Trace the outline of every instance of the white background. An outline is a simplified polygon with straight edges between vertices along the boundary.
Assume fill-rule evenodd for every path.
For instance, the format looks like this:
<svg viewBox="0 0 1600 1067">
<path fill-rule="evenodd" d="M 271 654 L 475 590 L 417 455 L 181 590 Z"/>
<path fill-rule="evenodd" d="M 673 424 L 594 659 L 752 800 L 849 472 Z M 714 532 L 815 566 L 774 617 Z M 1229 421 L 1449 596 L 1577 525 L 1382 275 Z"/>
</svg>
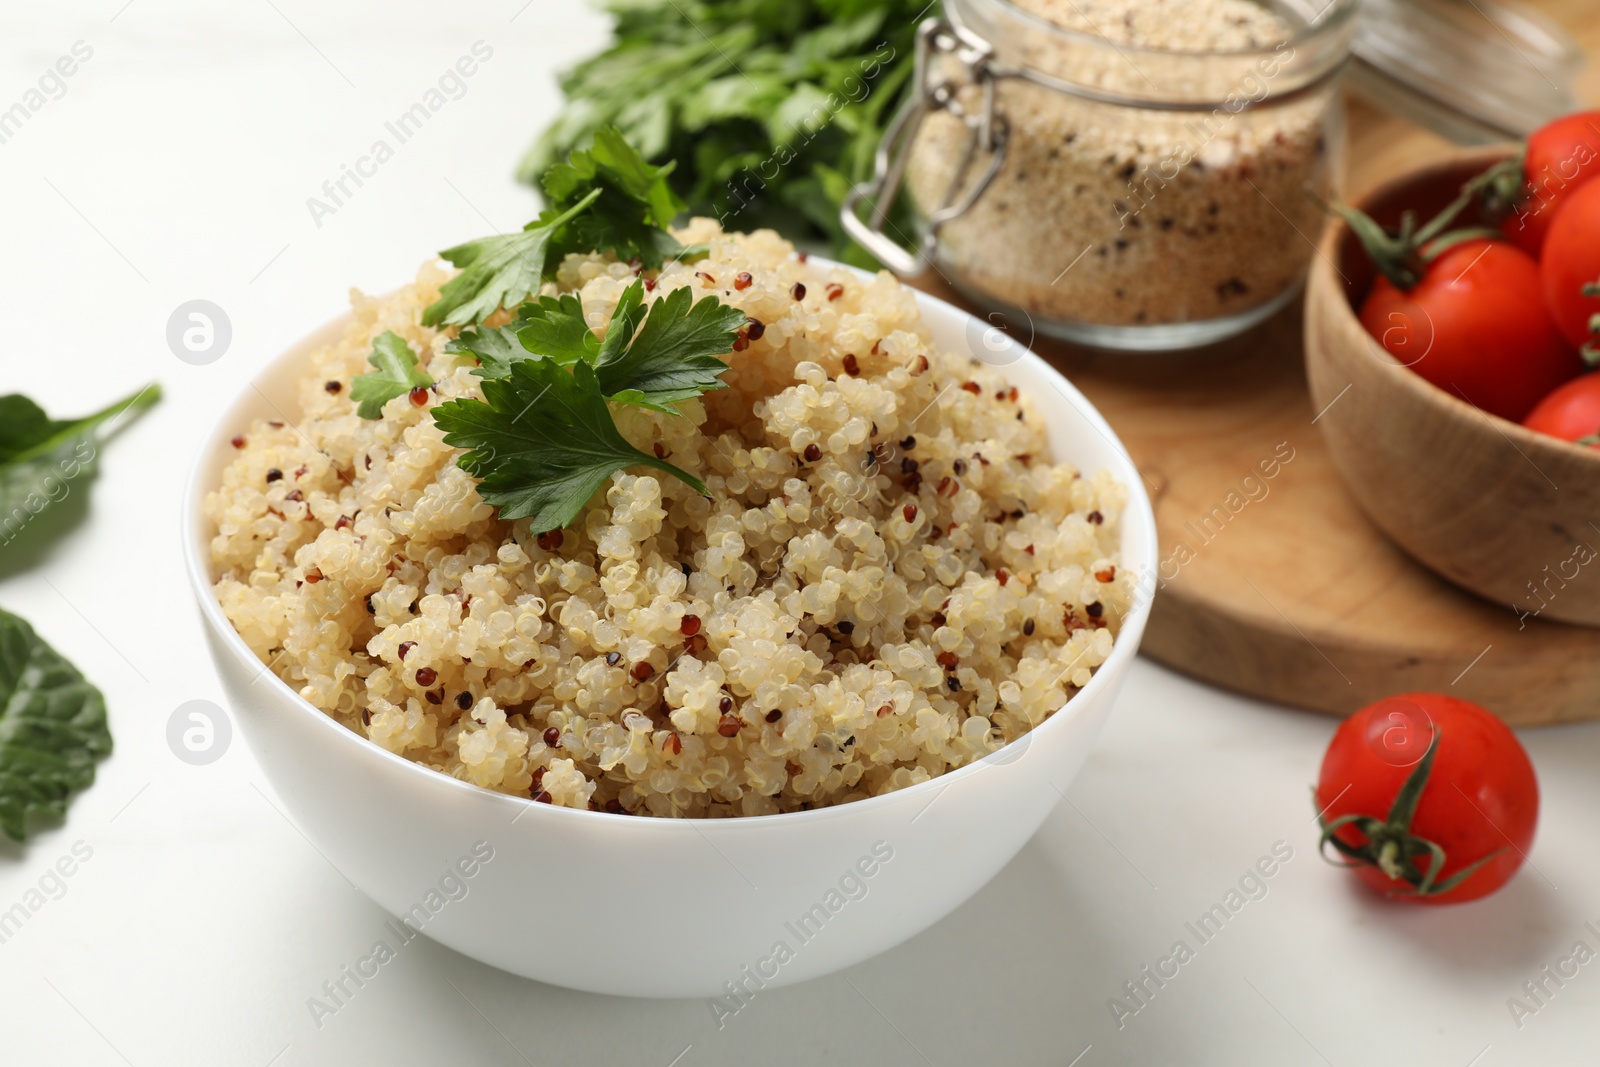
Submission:
<svg viewBox="0 0 1600 1067">
<path fill-rule="evenodd" d="M 177 531 L 179 485 L 200 432 L 266 360 L 343 308 L 348 286 L 381 292 L 405 280 L 432 250 L 531 218 L 535 201 L 509 177 L 522 148 L 557 106 L 552 72 L 599 46 L 605 22 L 576 3 L 458 0 L 445 4 L 263 0 L 126 0 L 44 5 L 7 0 L 0 18 L 0 110 L 14 102 L 79 39 L 94 55 L 0 152 L 0 306 L 6 314 L 0 392 L 26 391 L 59 416 L 83 414 L 158 378 L 167 400 L 106 449 L 101 476 L 44 519 L 25 550 L 0 558 L 0 604 L 27 617 L 106 691 L 117 748 L 62 825 L 0 850 L 0 911 L 11 906 L 78 840 L 94 855 L 0 952 L 0 1059 L 9 1064 L 640 1064 L 855 1063 L 868 1064 L 1589 1064 L 1600 1016 L 1600 963 L 1589 965 L 1519 1030 L 1505 1006 L 1524 981 L 1568 952 L 1599 913 L 1600 724 L 1524 734 L 1542 780 L 1544 812 L 1532 868 L 1488 901 L 1458 908 L 1414 909 L 1376 901 L 1317 858 L 1308 791 L 1333 721 L 1207 690 L 1142 660 L 1096 752 L 1042 832 L 996 880 L 950 917 L 905 945 L 842 974 L 762 995 L 719 1031 L 705 1002 L 632 1001 L 579 994 L 511 977 L 418 938 L 336 1015 L 315 1026 L 305 1001 L 378 938 L 387 916 L 348 886 L 287 822 L 242 740 L 206 768 L 180 763 L 164 740 L 168 715 L 187 699 L 221 699 L 180 564 Z M 1119 1032 L 1106 1001 L 1173 942 L 1279 839 L 1295 854 L 1254 901 Z M 480 38 L 495 50 L 467 87 L 319 229 L 305 205 Z M 194 297 L 219 303 L 233 320 L 232 349 L 206 368 L 180 363 L 164 343 L 168 314 Z M 531 889 L 517 924 L 559 922 L 559 905 Z M 641 904 L 673 922 L 671 903 L 640 886 Z"/>
</svg>

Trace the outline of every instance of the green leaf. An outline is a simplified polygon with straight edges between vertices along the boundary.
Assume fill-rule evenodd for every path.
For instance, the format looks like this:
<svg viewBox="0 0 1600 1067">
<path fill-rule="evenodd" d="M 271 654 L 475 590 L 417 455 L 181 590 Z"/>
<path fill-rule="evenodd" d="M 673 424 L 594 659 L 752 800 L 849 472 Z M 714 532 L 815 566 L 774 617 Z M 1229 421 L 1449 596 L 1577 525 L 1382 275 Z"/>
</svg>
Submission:
<svg viewBox="0 0 1600 1067">
<path fill-rule="evenodd" d="M 629 387 L 629 383 L 607 378 L 605 368 L 621 359 L 627 351 L 648 311 L 644 305 L 642 281 L 635 281 L 620 295 L 608 326 L 606 336 L 592 360 L 598 366 L 602 390 L 608 394 L 618 389 Z"/>
<path fill-rule="evenodd" d="M 699 130 L 716 123 L 738 118 L 760 121 L 790 94 L 788 86 L 781 78 L 773 75 L 761 75 L 754 81 L 748 76 L 732 74 L 705 82 L 696 89 L 685 94 L 679 106 L 679 122 L 688 130 Z"/>
<path fill-rule="evenodd" d="M 0 463 L 13 462 L 25 452 L 54 436 L 69 423 L 53 420 L 32 400 L 19 393 L 0 397 Z"/>
<path fill-rule="evenodd" d="M 437 406 L 434 416 L 447 444 L 468 450 L 457 463 L 480 480 L 478 491 L 484 500 L 498 508 L 503 519 L 529 518 L 535 533 L 566 526 L 614 472 L 634 466 L 648 466 L 673 475 L 705 495 L 705 485 L 692 475 L 629 444 L 617 430 L 592 367 L 580 359 L 569 372 L 547 358 L 514 361 L 508 377 L 483 381 L 484 400 L 457 399 Z"/>
<path fill-rule="evenodd" d="M 651 166 L 614 126 L 603 126 L 595 132 L 591 148 L 573 150 L 566 161 L 549 167 L 543 178 L 544 189 L 554 211 L 576 202 L 578 197 L 595 197 L 594 208 L 565 228 L 552 245 L 554 262 L 570 252 L 610 252 L 623 261 L 638 258 L 647 268 L 658 269 L 682 247 L 665 229 L 685 207 L 666 182 L 673 165 Z"/>
<path fill-rule="evenodd" d="M 518 322 L 497 331 L 472 331 L 451 344 L 480 358 L 482 378 L 506 378 L 516 361 L 544 358 L 562 367 L 584 361 L 594 366 L 600 389 L 607 400 L 678 414 L 671 404 L 724 386 L 718 377 L 728 366 L 716 356 L 729 352 L 746 317 L 710 296 L 693 305 L 690 289 L 679 289 L 646 306 L 642 281 L 636 281 L 623 291 L 602 341 L 587 324 L 580 299 L 574 294 L 541 298 L 522 307 Z M 511 348 L 513 334 L 518 347 Z"/>
<path fill-rule="evenodd" d="M 33 456 L 53 450 L 127 411 L 144 409 L 161 398 L 160 386 L 152 382 L 139 391 L 92 414 L 78 419 L 53 420 L 32 400 L 19 394 L 0 396 L 0 464 L 26 461 Z"/>
<path fill-rule="evenodd" d="M 31 813 L 64 816 L 69 794 L 93 783 L 96 761 L 112 751 L 103 695 L 69 662 L 43 641 L 26 621 L 0 609 L 0 830 L 15 840 L 24 840 L 26 817 Z"/>
<path fill-rule="evenodd" d="M 510 364 L 516 360 L 529 358 L 529 353 L 518 340 L 518 331 L 521 325 L 519 321 L 510 325 L 490 328 L 481 326 L 465 330 L 445 346 L 446 353 L 467 355 L 475 358 L 480 365 L 474 372 L 481 377 L 503 377 L 509 374 Z"/>
<path fill-rule="evenodd" d="M 875 38 L 883 24 L 886 11 L 880 0 L 875 6 L 870 6 L 855 17 L 838 17 L 810 32 L 798 42 L 793 54 L 796 58 L 811 61 L 850 56 L 854 52 L 872 50 L 876 43 Z"/>
<path fill-rule="evenodd" d="M 47 503 L 63 498 L 70 482 L 91 472 L 95 464 L 94 433 L 125 414 L 130 417 L 161 399 L 161 388 L 153 382 L 141 390 L 97 412 L 79 419 L 53 420 L 29 398 L 16 394 L 0 397 L 0 547 L 9 542 Z"/>
<path fill-rule="evenodd" d="M 464 325 L 479 322 L 503 306 L 514 306 L 538 290 L 548 269 L 551 239 L 563 226 L 586 211 L 600 195 L 600 190 L 592 190 L 569 203 L 546 211 L 519 233 L 485 237 L 441 251 L 440 256 L 463 270 L 442 287 L 439 299 L 425 310 L 421 321 L 425 326 Z"/>
<path fill-rule="evenodd" d="M 426 388 L 433 384 L 432 379 L 419 367 L 417 358 L 405 340 L 391 331 L 386 331 L 375 340 L 369 362 L 376 370 L 353 378 L 349 397 L 358 403 L 357 414 L 364 419 L 375 420 L 381 418 L 383 407 L 391 400 L 416 388 Z"/>
<path fill-rule="evenodd" d="M 596 370 L 602 391 L 610 400 L 671 412 L 667 405 L 724 387 L 718 376 L 729 368 L 718 356 L 730 352 L 746 317 L 743 312 L 708 296 L 694 304 L 690 288 L 678 288 L 650 305 L 635 335 L 643 287 L 636 281 L 624 294 L 598 358 Z"/>
<path fill-rule="evenodd" d="M 517 337 L 525 354 L 533 353 L 550 358 L 563 365 L 569 365 L 581 359 L 592 362 L 599 350 L 600 340 L 591 329 L 585 317 L 581 300 L 576 294 L 564 294 L 558 297 L 545 297 L 523 306 Z"/>
<path fill-rule="evenodd" d="M 805 134 L 821 128 L 831 121 L 834 113 L 828 106 L 828 93 L 820 87 L 807 82 L 799 84 L 771 113 L 767 123 L 769 134 L 774 144 L 781 145 L 787 144 Z"/>
<path fill-rule="evenodd" d="M 642 211 L 642 221 L 658 227 L 669 226 L 684 206 L 665 181 L 673 166 L 651 166 L 625 139 L 615 126 L 607 126 L 596 130 L 590 150 L 574 150 L 566 162 L 553 165 L 543 178 L 543 185 L 554 206 L 565 207 L 598 188 L 617 195 L 607 199 L 630 198 Z"/>
<path fill-rule="evenodd" d="M 517 177 L 535 186 L 549 167 L 605 126 L 617 126 L 650 165 L 676 159 L 680 165 L 665 178 L 696 215 L 734 215 L 741 231 L 771 225 L 801 244 L 831 243 L 836 256 L 853 247 L 839 225 L 837 184 L 815 185 L 815 168 L 822 165 L 859 182 L 881 136 L 884 125 L 910 93 L 917 25 L 928 13 L 926 0 L 605 0 L 615 18 L 613 39 L 605 50 L 575 66 L 558 80 L 568 101 L 523 160 Z M 833 200 L 824 210 L 811 203 L 812 192 L 791 197 L 788 187 L 803 180 Z M 911 228 L 909 198 L 902 197 L 892 208 L 892 223 L 907 233 Z M 832 116 L 818 129 L 819 107 Z"/>
</svg>

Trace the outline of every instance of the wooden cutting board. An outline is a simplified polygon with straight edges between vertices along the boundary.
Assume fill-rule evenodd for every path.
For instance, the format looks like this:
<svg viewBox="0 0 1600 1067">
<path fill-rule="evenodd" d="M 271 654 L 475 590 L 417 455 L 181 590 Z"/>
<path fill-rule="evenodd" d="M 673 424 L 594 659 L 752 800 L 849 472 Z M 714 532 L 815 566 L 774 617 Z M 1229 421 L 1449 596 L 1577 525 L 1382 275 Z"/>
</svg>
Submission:
<svg viewBox="0 0 1600 1067">
<path fill-rule="evenodd" d="M 1142 648 L 1152 658 L 1212 684 L 1285 704 L 1343 716 L 1383 696 L 1409 690 L 1433 690 L 1481 703 L 1515 726 L 1600 718 L 1600 630 L 1519 617 L 1507 606 L 1490 604 L 1436 577 L 1396 548 L 1366 519 L 1342 485 L 1324 448 L 1304 379 L 1300 305 L 1299 301 L 1246 335 L 1205 349 L 1173 355 L 1102 353 L 1038 337 L 1032 346 L 1071 379 L 1103 412 L 1144 474 L 1161 537 L 1162 580 Z M 1354 195 L 1450 146 L 1424 132 L 1353 102 L 1347 188 Z M 923 287 L 960 303 L 937 279 Z M 1600 33 L 1600 13 L 1584 15 Z"/>
</svg>

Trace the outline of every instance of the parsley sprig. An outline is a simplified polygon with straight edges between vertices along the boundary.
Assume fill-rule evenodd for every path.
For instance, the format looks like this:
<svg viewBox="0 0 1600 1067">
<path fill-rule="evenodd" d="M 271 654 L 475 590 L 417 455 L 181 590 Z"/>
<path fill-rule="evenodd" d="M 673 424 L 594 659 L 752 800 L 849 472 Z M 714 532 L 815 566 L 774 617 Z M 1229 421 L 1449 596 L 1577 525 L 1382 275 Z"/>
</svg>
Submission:
<svg viewBox="0 0 1600 1067">
<path fill-rule="evenodd" d="M 485 501 L 499 508 L 502 519 L 528 518 L 535 534 L 567 525 L 614 472 L 633 466 L 648 466 L 673 475 L 705 495 L 705 483 L 667 461 L 633 447 L 616 428 L 593 366 L 581 360 L 568 371 L 550 359 L 527 359 L 514 362 L 507 377 L 484 380 L 484 401 L 458 399 L 439 405 L 433 414 L 447 444 L 468 449 L 457 463 L 480 480 L 478 491 Z"/>
<path fill-rule="evenodd" d="M 728 366 L 716 355 L 729 352 L 745 319 L 743 313 L 709 296 L 695 303 L 688 288 L 679 288 L 646 306 L 641 282 L 635 282 L 622 293 L 602 341 L 586 324 L 576 296 L 544 297 L 523 307 L 511 326 L 462 333 L 453 349 L 479 358 L 485 400 L 457 399 L 435 408 L 435 423 L 445 431 L 444 443 L 469 449 L 459 465 L 480 478 L 479 494 L 507 519 L 530 518 L 536 533 L 568 525 L 604 481 L 620 469 L 643 464 L 673 475 L 704 495 L 708 491 L 701 480 L 664 460 L 634 448 L 616 430 L 607 403 L 627 403 L 674 415 L 673 404 L 725 386 L 718 377 Z"/>
<path fill-rule="evenodd" d="M 527 519 L 536 533 L 568 525 L 608 478 L 628 467 L 645 466 L 673 475 L 703 495 L 709 491 L 698 477 L 629 443 L 615 425 L 610 405 L 625 404 L 677 416 L 675 405 L 725 385 L 719 378 L 747 317 L 710 294 L 697 302 L 687 286 L 646 302 L 643 278 L 625 288 L 602 334 L 591 327 L 579 296 L 538 294 L 567 253 L 603 252 L 657 271 L 667 259 L 703 257 L 705 246 L 685 247 L 666 229 L 684 207 L 665 181 L 673 165 L 651 166 L 614 128 L 606 127 L 545 174 L 548 209 L 521 233 L 483 238 L 440 253 L 461 269 L 422 315 L 423 326 L 462 327 L 444 350 L 474 359 L 484 398 L 449 399 L 432 410 L 445 443 L 465 450 L 457 465 L 479 479 L 478 493 L 508 520 Z M 374 370 L 354 378 L 350 394 L 362 418 L 381 419 L 384 405 L 405 393 L 434 384 L 402 337 L 387 331 L 375 340 L 369 360 Z M 491 327 L 484 322 L 504 309 L 514 310 L 511 322 Z"/>
<path fill-rule="evenodd" d="M 636 282 L 624 292 L 596 358 L 597 377 L 608 399 L 674 414 L 669 405 L 725 386 L 718 376 L 729 368 L 717 355 L 729 353 L 745 320 L 744 313 L 709 296 L 695 303 L 689 288 L 677 288 L 650 306 L 646 315 L 642 307 L 642 286 Z M 636 335 L 633 326 L 642 319 Z"/>
<path fill-rule="evenodd" d="M 566 162 L 556 163 L 543 175 L 542 183 L 546 196 L 554 207 L 566 208 L 597 192 L 598 198 L 592 210 L 576 218 L 558 239 L 556 263 L 565 252 L 610 251 L 622 260 L 638 258 L 646 268 L 659 269 L 666 259 L 682 256 L 687 250 L 665 230 L 686 207 L 668 185 L 667 177 L 675 168 L 675 162 L 653 167 L 625 141 L 616 127 L 603 127 L 595 132 L 591 148 L 572 150 Z"/>
<path fill-rule="evenodd" d="M 375 340 L 369 361 L 375 370 L 352 378 L 350 397 L 358 404 L 357 414 L 364 419 L 375 420 L 381 417 L 383 407 L 391 400 L 416 388 L 427 388 L 433 384 L 432 379 L 419 367 L 418 359 L 404 339 L 391 331 L 386 331 Z"/>
<path fill-rule="evenodd" d="M 563 257 L 572 252 L 611 252 L 620 260 L 638 259 L 646 268 L 659 269 L 669 257 L 687 261 L 705 254 L 702 246 L 682 246 L 666 229 L 685 208 L 666 182 L 673 165 L 649 166 L 613 126 L 596 130 L 590 148 L 573 150 L 567 161 L 551 167 L 545 176 L 544 187 L 549 207 L 519 233 L 484 237 L 444 250 L 440 255 L 463 271 L 442 288 L 439 299 L 424 311 L 422 323 L 431 327 L 480 323 L 501 307 L 514 308 L 552 278 Z"/>
<path fill-rule="evenodd" d="M 513 362 L 541 358 L 566 367 L 582 361 L 592 364 L 603 395 L 611 402 L 632 404 L 675 415 L 672 404 L 724 386 L 718 377 L 728 366 L 717 356 L 729 352 L 745 319 L 744 313 L 709 296 L 695 303 L 689 288 L 679 288 L 646 307 L 642 282 L 636 281 L 621 294 L 603 340 L 589 328 L 576 295 L 548 296 L 524 305 L 510 326 L 464 332 L 447 350 L 475 356 L 481 363 L 476 373 L 485 378 L 506 378 Z"/>
<path fill-rule="evenodd" d="M 424 311 L 422 322 L 426 326 L 463 325 L 482 321 L 502 306 L 517 304 L 539 289 L 550 266 L 549 246 L 560 228 L 583 213 L 600 196 L 601 190 L 595 188 L 563 209 L 549 208 L 518 233 L 484 237 L 442 251 L 439 255 L 463 271 L 442 287 L 439 299 Z"/>
</svg>

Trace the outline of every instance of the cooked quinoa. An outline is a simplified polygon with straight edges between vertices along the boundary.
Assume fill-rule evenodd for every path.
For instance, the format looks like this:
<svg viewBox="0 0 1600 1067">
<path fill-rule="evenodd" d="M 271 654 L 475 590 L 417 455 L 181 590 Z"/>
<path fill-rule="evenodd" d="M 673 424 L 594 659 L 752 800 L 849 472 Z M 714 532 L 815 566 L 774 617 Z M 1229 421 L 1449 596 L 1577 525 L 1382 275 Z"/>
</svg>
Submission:
<svg viewBox="0 0 1600 1067">
<path fill-rule="evenodd" d="M 430 263 L 400 292 L 379 299 L 352 293 L 353 315 L 340 340 L 309 358 L 294 419 L 238 427 L 235 456 L 206 502 L 219 603 L 254 652 L 309 702 L 371 742 L 465 782 L 554 804 L 644 815 L 718 817 L 801 810 L 891 792 L 980 759 L 1054 714 L 1108 656 L 1133 588 L 1117 561 L 1126 488 L 1051 460 L 1037 409 L 993 368 L 932 347 L 912 292 L 885 273 L 871 279 L 807 264 L 775 233 L 727 234 L 697 219 L 677 236 L 710 243 L 709 259 L 663 268 L 648 299 L 684 286 L 715 295 L 766 325 L 759 338 L 727 356 L 726 388 L 679 405 L 680 418 L 619 404 L 612 411 L 624 436 L 705 480 L 709 499 L 673 478 L 618 472 L 566 530 L 533 536 L 526 521 L 505 522 L 483 501 L 430 415 L 442 399 L 482 396 L 469 358 L 443 351 L 453 334 L 419 325 L 449 273 Z M 385 329 L 405 337 L 437 384 L 425 398 L 396 397 L 376 422 L 358 418 L 348 385 Z M 636 270 L 604 256 L 568 256 L 549 292 L 578 292 L 591 322 L 604 324 Z"/>
</svg>

